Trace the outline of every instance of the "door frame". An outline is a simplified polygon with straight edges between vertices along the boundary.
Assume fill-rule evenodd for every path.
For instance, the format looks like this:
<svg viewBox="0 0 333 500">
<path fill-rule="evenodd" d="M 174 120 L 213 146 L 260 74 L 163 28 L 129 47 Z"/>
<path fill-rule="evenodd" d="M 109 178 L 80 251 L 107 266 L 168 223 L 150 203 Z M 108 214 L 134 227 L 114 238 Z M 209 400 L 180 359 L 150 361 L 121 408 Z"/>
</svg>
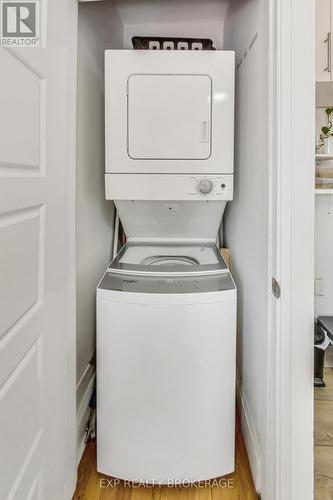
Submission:
<svg viewBox="0 0 333 500">
<path fill-rule="evenodd" d="M 313 500 L 313 345 L 314 297 L 313 293 L 314 273 L 314 181 L 315 101 L 315 0 L 270 0 L 270 162 L 270 282 L 273 276 L 280 284 L 281 294 L 279 300 L 269 293 L 269 384 L 268 440 L 266 454 L 269 458 L 267 474 L 267 499 L 272 500 Z"/>
<path fill-rule="evenodd" d="M 68 328 L 67 343 L 68 363 L 67 378 L 68 382 L 67 403 L 67 455 L 65 459 L 67 473 L 66 480 L 66 496 L 70 500 L 75 492 L 77 481 L 77 416 L 76 383 L 77 376 L 76 369 L 77 348 L 76 331 L 76 147 L 77 125 L 77 54 L 78 32 L 78 0 L 69 0 L 68 13 L 68 74 L 67 91 L 68 127 L 68 148 L 67 152 L 68 164 L 67 189 L 68 197 L 68 275 Z"/>
</svg>

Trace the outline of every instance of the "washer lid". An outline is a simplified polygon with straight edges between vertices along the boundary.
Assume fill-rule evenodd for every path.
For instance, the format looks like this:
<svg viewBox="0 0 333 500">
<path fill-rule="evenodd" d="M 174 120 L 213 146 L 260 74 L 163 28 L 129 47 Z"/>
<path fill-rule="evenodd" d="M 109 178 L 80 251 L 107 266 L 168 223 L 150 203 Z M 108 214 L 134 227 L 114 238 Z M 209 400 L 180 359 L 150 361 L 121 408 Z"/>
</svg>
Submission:
<svg viewBox="0 0 333 500">
<path fill-rule="evenodd" d="M 211 243 L 197 244 L 167 243 L 158 243 L 128 242 L 120 251 L 116 257 L 111 263 L 108 269 L 118 273 L 128 273 L 140 275 L 181 276 L 186 275 L 196 275 L 226 273 L 229 270 L 225 262 L 215 244 Z"/>
<path fill-rule="evenodd" d="M 183 242 L 187 241 L 193 243 L 210 242 L 214 244 L 222 218 L 226 203 L 226 200 L 207 201 L 206 198 L 201 199 L 196 188 L 196 180 L 188 185 L 187 180 L 183 178 L 178 179 L 179 185 L 184 187 L 185 191 L 191 193 L 188 198 L 183 198 L 179 192 L 181 200 L 163 201 L 163 194 L 166 198 L 175 189 L 160 176 L 156 184 L 154 179 L 150 180 L 149 175 L 144 182 L 148 183 L 152 182 L 158 192 L 159 199 L 133 200 L 116 200 L 115 204 L 128 240 L 132 242 L 136 241 Z M 135 179 L 140 190 L 140 179 Z M 130 178 L 126 181 L 130 184 Z"/>
</svg>

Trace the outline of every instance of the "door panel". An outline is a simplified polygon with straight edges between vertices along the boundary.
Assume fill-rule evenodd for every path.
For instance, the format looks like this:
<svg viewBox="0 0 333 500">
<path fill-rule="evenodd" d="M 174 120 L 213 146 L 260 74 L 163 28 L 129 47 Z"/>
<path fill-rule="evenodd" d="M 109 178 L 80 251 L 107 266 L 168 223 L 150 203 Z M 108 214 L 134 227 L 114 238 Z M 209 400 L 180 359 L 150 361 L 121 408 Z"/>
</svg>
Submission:
<svg viewBox="0 0 333 500">
<path fill-rule="evenodd" d="M 74 230 L 71 234 L 74 218 L 74 143 L 75 59 L 76 17 L 77 5 L 75 0 L 51 0 L 41 1 L 42 29 L 44 36 L 41 47 L 33 48 L 0 49 L 0 257 L 0 481 L 0 499 L 68 500 L 71 496 L 75 481 L 76 468 L 75 419 L 75 363 L 73 310 L 74 298 Z"/>
<path fill-rule="evenodd" d="M 42 267 L 41 256 L 43 242 L 41 233 L 43 229 L 43 209 L 39 207 L 15 212 L 10 212 L 0 218 L 0 244 L 3 254 L 6 258 L 0 260 L 0 273 L 2 278 L 0 282 L 0 299 L 3 306 L 3 312 L 0 316 L 0 339 L 9 330 L 18 319 L 23 317 L 36 302 L 41 299 L 39 285 L 41 277 L 40 272 Z"/>
<path fill-rule="evenodd" d="M 43 428 L 41 406 L 42 401 L 41 396 L 41 374 L 42 336 L 41 334 L 12 372 L 0 389 L 0 425 L 2 429 L 6 429 L 1 443 L 4 450 L 11 450 L 8 454 L 1 453 L 0 462 L 2 480 L 1 489 L 1 498 L 7 498 L 7 494 L 15 496 L 15 488 L 19 482 L 20 470 L 24 473 L 24 468 L 29 462 L 29 458 L 35 450 L 41 447 L 41 439 Z M 7 409 L 16 408 L 15 413 Z M 18 463 L 21 468 L 17 470 Z M 41 449 L 37 452 L 41 455 Z"/>
<path fill-rule="evenodd" d="M 128 154 L 132 159 L 208 159 L 211 153 L 211 78 L 206 75 L 132 75 L 128 82 Z"/>
<path fill-rule="evenodd" d="M 43 122 L 41 118 L 41 112 L 44 112 L 42 98 L 43 81 L 39 75 L 35 71 L 22 61 L 16 58 L 7 51 L 3 50 L 0 54 L 0 66 L 6 68 L 6 72 L 2 72 L 1 92 L 3 92 L 5 98 L 1 101 L 2 107 L 1 112 L 6 125 L 0 136 L 1 166 L 18 167 L 22 168 L 37 169 L 40 165 L 41 154 L 40 153 L 42 132 L 40 127 Z"/>
</svg>

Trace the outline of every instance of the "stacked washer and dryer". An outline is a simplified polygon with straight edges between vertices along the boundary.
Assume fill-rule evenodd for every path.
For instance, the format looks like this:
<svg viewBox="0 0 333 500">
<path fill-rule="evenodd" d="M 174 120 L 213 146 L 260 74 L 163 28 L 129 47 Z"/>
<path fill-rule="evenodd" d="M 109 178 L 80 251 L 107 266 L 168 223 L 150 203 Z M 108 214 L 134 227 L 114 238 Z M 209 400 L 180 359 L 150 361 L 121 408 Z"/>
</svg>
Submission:
<svg viewBox="0 0 333 500">
<path fill-rule="evenodd" d="M 235 404 L 236 288 L 229 270 L 216 245 L 217 236 L 226 203 L 233 197 L 234 53 L 229 51 L 145 51 L 109 50 L 105 55 L 106 172 L 105 177 L 106 198 L 114 201 L 128 241 L 107 269 L 97 289 L 97 466 L 99 471 L 117 478 L 153 484 L 192 482 L 220 477 L 234 470 Z"/>
</svg>

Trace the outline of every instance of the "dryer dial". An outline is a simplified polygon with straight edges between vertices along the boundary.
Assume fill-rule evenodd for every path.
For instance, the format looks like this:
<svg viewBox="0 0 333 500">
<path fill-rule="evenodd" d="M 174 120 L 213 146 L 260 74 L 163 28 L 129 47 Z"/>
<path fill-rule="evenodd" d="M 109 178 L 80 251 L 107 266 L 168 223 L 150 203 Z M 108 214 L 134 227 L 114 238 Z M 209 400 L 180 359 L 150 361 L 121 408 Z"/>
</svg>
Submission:
<svg viewBox="0 0 333 500">
<path fill-rule="evenodd" d="M 198 184 L 198 189 L 200 193 L 204 194 L 208 194 L 212 191 L 214 186 L 213 185 L 212 181 L 208 179 L 202 179 Z"/>
</svg>

